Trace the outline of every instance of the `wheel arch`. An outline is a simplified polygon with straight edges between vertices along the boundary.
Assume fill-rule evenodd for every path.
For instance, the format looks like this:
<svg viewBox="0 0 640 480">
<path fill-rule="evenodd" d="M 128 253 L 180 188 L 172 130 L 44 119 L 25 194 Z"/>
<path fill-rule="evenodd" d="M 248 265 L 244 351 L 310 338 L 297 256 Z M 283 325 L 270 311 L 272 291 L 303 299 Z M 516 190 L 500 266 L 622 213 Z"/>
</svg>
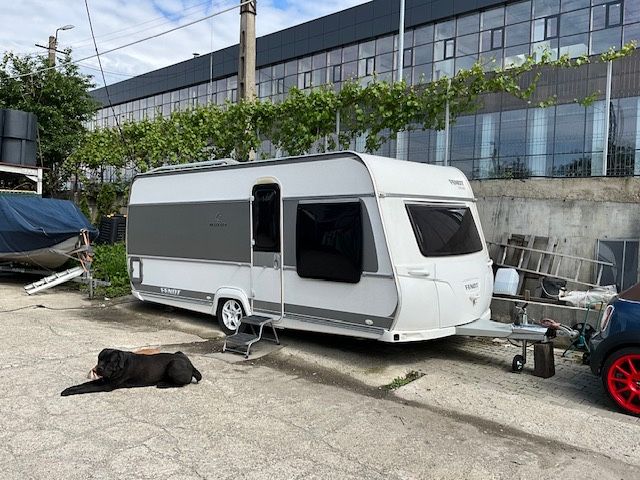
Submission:
<svg viewBox="0 0 640 480">
<path fill-rule="evenodd" d="M 240 302 L 244 310 L 247 315 L 251 315 L 252 312 L 248 296 L 244 290 L 234 287 L 221 287 L 215 292 L 214 297 L 214 301 L 212 307 L 212 315 L 216 315 L 217 310 L 220 299 L 234 299 Z"/>
<path fill-rule="evenodd" d="M 608 358 L 616 352 L 625 348 L 630 348 L 635 347 L 640 348 L 640 332 L 625 333 L 614 337 L 610 337 L 601 344 L 595 353 L 595 359 L 593 353 L 591 356 L 591 363 L 595 360 L 595 364 L 591 364 L 592 371 L 597 374 L 601 374 L 602 369 Z"/>
</svg>

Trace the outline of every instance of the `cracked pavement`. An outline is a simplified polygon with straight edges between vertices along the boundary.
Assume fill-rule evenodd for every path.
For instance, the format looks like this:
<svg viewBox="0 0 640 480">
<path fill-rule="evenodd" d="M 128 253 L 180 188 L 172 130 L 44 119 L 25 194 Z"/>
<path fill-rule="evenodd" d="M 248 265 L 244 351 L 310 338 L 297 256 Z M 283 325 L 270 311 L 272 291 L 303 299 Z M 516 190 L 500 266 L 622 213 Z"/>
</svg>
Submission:
<svg viewBox="0 0 640 480">
<path fill-rule="evenodd" d="M 284 347 L 263 347 L 252 360 L 220 353 L 221 334 L 211 317 L 135 303 L 109 306 L 109 302 L 89 302 L 79 292 L 59 288 L 30 298 L 23 293 L 19 280 L 0 280 L 0 479 L 222 479 L 231 478 L 264 479 L 350 478 L 385 479 L 442 478 L 491 479 L 545 478 L 626 479 L 640 478 L 639 425 L 634 418 L 611 412 L 597 401 L 586 407 L 548 402 L 527 392 L 535 385 L 545 385 L 529 375 L 513 376 L 502 371 L 497 355 L 504 346 L 471 347 L 466 343 L 437 343 L 405 348 L 291 332 L 283 336 Z M 204 376 L 202 382 L 177 389 L 142 388 L 67 397 L 58 395 L 65 387 L 85 381 L 102 347 L 130 349 L 152 345 L 167 351 L 184 350 Z M 420 370 L 425 376 L 391 393 L 378 388 L 409 369 Z M 607 446 L 627 442 L 614 451 Z M 514 384 L 526 392 L 518 397 Z M 453 350 L 449 358 L 441 354 L 443 350 Z"/>
</svg>

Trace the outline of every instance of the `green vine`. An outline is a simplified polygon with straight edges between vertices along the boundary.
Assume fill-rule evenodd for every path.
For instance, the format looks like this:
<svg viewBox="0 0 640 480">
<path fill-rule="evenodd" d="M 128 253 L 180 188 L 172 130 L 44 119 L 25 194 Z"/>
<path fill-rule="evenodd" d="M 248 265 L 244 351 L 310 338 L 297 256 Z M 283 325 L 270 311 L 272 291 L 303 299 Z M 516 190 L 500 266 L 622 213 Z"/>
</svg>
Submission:
<svg viewBox="0 0 640 480">
<path fill-rule="evenodd" d="M 387 83 L 375 80 L 364 87 L 359 82 L 347 82 L 338 92 L 329 86 L 316 88 L 307 93 L 293 88 L 281 103 L 257 100 L 198 107 L 187 111 L 173 113 L 169 118 L 158 117 L 121 125 L 122 134 L 115 128 L 98 129 L 85 135 L 81 144 L 70 156 L 65 165 L 67 173 L 80 175 L 88 171 L 97 171 L 105 166 L 130 167 L 143 171 L 165 164 L 185 163 L 212 158 L 232 157 L 245 162 L 258 150 L 263 140 L 270 140 L 275 148 L 290 155 L 304 154 L 314 149 L 322 150 L 348 147 L 355 138 L 365 138 L 366 152 L 376 152 L 389 138 L 395 138 L 400 131 L 415 129 L 443 130 L 445 126 L 445 110 L 448 102 L 451 122 L 462 115 L 472 113 L 481 106 L 481 96 L 490 93 L 506 93 L 536 106 L 545 107 L 556 104 L 555 96 L 532 101 L 543 70 L 553 68 L 576 68 L 592 62 L 605 62 L 617 60 L 634 53 L 636 44 L 632 42 L 617 50 L 611 50 L 593 60 L 586 56 L 571 59 L 565 55 L 553 61 L 549 52 L 544 52 L 538 60 L 529 55 L 521 65 L 486 73 L 479 63 L 451 78 L 443 78 L 433 82 L 408 85 L 404 82 Z M 601 92 L 593 92 L 575 102 L 588 106 L 598 98 Z M 336 133 L 336 119 L 339 113 L 340 131 Z"/>
</svg>

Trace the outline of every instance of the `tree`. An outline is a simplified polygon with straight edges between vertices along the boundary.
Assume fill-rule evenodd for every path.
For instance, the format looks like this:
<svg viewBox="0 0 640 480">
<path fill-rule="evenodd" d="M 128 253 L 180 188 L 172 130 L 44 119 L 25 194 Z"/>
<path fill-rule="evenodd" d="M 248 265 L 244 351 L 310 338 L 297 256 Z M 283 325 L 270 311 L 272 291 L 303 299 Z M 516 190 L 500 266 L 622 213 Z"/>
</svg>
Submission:
<svg viewBox="0 0 640 480">
<path fill-rule="evenodd" d="M 41 164 L 45 169 L 45 193 L 52 194 L 60 191 L 65 178 L 63 163 L 74 149 L 81 143 L 86 131 L 83 123 L 89 120 L 95 112 L 99 105 L 87 92 L 94 87 L 90 76 L 79 73 L 77 66 L 72 63 L 69 50 L 60 61 L 57 69 L 47 69 L 49 65 L 46 56 L 19 56 L 10 52 L 4 54 L 0 66 L 0 108 L 16 109 L 34 113 L 38 120 L 39 148 Z"/>
</svg>

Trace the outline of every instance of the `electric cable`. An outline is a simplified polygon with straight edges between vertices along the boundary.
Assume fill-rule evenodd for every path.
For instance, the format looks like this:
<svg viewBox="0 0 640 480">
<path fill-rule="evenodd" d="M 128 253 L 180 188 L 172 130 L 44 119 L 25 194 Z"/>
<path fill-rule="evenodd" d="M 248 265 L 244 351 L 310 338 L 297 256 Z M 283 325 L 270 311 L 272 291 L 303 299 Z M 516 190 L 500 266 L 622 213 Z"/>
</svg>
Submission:
<svg viewBox="0 0 640 480">
<path fill-rule="evenodd" d="M 219 11 L 185 24 L 173 28 L 144 38 L 130 42 L 126 44 L 106 50 L 105 51 L 84 57 L 77 60 L 73 60 L 69 63 L 74 64 L 90 59 L 95 58 L 99 55 L 104 55 L 162 36 L 187 27 L 230 11 L 234 10 L 252 2 L 253 0 L 245 0 L 237 5 Z M 33 75 L 54 69 L 59 68 L 59 66 L 51 66 L 33 72 L 17 75 L 7 77 L 7 79 L 15 79 Z"/>
<path fill-rule="evenodd" d="M 138 300 L 128 300 L 115 303 L 89 306 L 85 307 L 66 307 L 60 308 L 47 306 L 42 304 L 34 304 L 7 310 L 0 310 L 0 314 L 9 313 L 32 308 L 35 309 L 43 309 L 55 311 L 85 310 L 96 309 L 101 309 L 110 308 L 121 305 L 138 302 Z"/>
<path fill-rule="evenodd" d="M 133 161 L 134 156 L 133 151 L 128 144 L 123 134 L 118 117 L 113 106 L 106 81 L 100 55 L 98 51 L 97 44 L 94 36 L 93 38 L 96 55 L 100 69 L 109 106 L 114 116 L 115 122 L 122 142 L 125 148 L 125 150 L 129 150 L 130 157 Z M 85 0 L 85 4 L 90 30 L 93 37 L 94 31 L 88 4 L 88 0 Z"/>
</svg>

